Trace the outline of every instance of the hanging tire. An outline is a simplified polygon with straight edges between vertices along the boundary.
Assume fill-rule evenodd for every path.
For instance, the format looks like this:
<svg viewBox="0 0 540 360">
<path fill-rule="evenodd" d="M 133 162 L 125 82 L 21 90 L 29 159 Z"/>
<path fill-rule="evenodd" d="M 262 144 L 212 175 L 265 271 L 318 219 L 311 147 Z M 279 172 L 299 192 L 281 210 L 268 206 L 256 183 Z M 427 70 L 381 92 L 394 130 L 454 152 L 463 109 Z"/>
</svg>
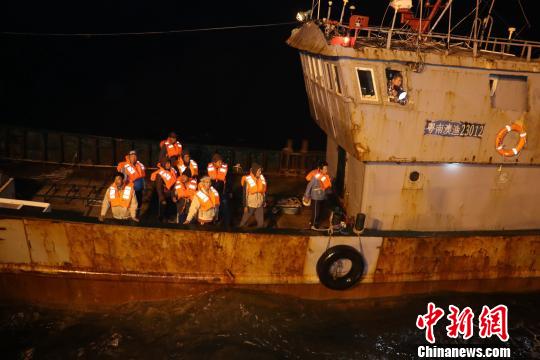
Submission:
<svg viewBox="0 0 540 360">
<path fill-rule="evenodd" d="M 350 288 L 359 282 L 364 272 L 365 266 L 365 262 L 362 254 L 352 247 L 347 245 L 338 245 L 330 248 L 325 251 L 318 260 L 316 269 L 320 282 L 325 286 L 334 290 L 345 290 Z"/>
</svg>

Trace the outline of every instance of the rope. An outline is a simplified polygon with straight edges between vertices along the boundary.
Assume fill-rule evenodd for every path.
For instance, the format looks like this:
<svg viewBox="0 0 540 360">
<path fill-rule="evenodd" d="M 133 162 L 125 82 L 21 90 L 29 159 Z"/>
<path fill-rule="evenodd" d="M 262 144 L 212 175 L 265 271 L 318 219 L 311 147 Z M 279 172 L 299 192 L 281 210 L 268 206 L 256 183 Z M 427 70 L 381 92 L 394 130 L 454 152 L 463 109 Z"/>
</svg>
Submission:
<svg viewBox="0 0 540 360">
<path fill-rule="evenodd" d="M 48 33 L 26 32 L 0 32 L 0 35 L 13 36 L 25 36 L 48 37 L 104 37 L 127 36 L 148 36 L 174 34 L 180 33 L 201 32 L 229 30 L 241 29 L 274 27 L 295 24 L 298 22 L 282 22 L 280 23 L 260 24 L 232 26 L 216 27 L 172 30 L 162 31 L 138 32 L 129 32 L 107 33 Z"/>
</svg>

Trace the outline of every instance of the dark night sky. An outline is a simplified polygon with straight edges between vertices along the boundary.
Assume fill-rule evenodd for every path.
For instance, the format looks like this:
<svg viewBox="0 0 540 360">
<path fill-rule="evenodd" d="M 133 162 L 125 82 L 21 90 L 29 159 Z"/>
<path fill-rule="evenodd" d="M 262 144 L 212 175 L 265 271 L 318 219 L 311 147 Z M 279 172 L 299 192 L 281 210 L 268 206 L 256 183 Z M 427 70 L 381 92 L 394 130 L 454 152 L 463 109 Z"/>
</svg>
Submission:
<svg viewBox="0 0 540 360">
<path fill-rule="evenodd" d="M 175 34 L 156 36 L 86 37 L 47 37 L 1 36 L 0 107 L 2 123 L 122 137 L 161 139 L 169 129 L 177 129 L 183 142 L 249 145 L 271 148 L 281 148 L 289 136 L 298 143 L 302 137 L 310 138 L 313 147 L 324 148 L 324 135 L 310 118 L 298 54 L 284 43 L 294 25 L 268 28 Z M 213 2 L 191 1 L 23 1 L 5 0 L 0 7 L 0 31 L 68 33 L 138 32 L 283 22 L 293 21 L 297 11 L 309 8 L 311 1 L 225 1 Z M 499 0 L 496 6 L 495 25 L 504 30 L 510 24 L 520 29 L 525 22 L 516 0 Z M 388 3 L 384 0 L 351 0 L 358 12 L 370 15 L 377 25 Z M 454 17 L 472 8 L 473 1 L 455 0 Z M 525 10 L 531 15 L 534 0 L 521 0 Z M 524 37 L 538 39 L 537 33 L 524 33 Z"/>
</svg>

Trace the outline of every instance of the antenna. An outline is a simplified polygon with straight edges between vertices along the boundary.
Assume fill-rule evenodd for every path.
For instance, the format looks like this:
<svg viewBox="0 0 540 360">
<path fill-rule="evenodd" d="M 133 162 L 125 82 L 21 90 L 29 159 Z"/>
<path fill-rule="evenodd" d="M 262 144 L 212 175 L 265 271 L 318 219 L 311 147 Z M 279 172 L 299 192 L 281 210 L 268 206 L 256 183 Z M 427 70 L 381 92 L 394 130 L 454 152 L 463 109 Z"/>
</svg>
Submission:
<svg viewBox="0 0 540 360">
<path fill-rule="evenodd" d="M 350 16 L 353 16 L 353 14 L 356 9 L 357 8 L 353 5 L 351 5 L 349 6 L 350 12 Z"/>
<path fill-rule="evenodd" d="M 487 28 L 489 28 L 486 39 L 487 40 L 490 38 L 493 24 L 494 20 L 492 16 L 491 15 L 495 0 L 492 0 L 488 13 L 488 15 L 483 19 L 482 24 L 482 31 L 480 37 L 480 48 L 482 45 L 482 43 L 484 39 L 484 34 Z M 488 41 L 486 41 L 486 45 L 485 47 L 487 50 L 488 42 Z"/>
<path fill-rule="evenodd" d="M 347 4 L 349 0 L 343 0 L 343 5 L 342 9 L 339 23 L 341 24 L 343 20 L 345 8 L 346 8 L 346 4 Z"/>
<path fill-rule="evenodd" d="M 449 10 L 448 27 L 447 42 L 447 46 L 448 52 L 450 49 L 450 42 L 451 30 L 452 12 L 452 8 L 451 3 Z"/>
<path fill-rule="evenodd" d="M 475 18 L 473 26 L 474 36 L 473 51 L 473 55 L 475 58 L 478 54 L 478 46 L 477 42 L 478 34 L 478 30 L 479 10 L 479 4 L 480 0 L 476 0 Z"/>
<path fill-rule="evenodd" d="M 429 35 L 431 34 L 438 24 L 446 12 L 450 7 L 452 4 L 453 0 L 448 0 L 444 9 L 441 13 L 440 15 L 435 22 L 428 34 Z"/>
<path fill-rule="evenodd" d="M 328 1 L 328 8 L 327 19 L 330 20 L 330 18 L 332 7 L 332 1 Z"/>
<path fill-rule="evenodd" d="M 422 26 L 423 10 L 423 0 L 419 0 L 420 4 L 420 14 L 418 31 L 418 35 L 416 43 L 417 47 L 419 46 L 419 42 L 422 30 Z"/>
</svg>

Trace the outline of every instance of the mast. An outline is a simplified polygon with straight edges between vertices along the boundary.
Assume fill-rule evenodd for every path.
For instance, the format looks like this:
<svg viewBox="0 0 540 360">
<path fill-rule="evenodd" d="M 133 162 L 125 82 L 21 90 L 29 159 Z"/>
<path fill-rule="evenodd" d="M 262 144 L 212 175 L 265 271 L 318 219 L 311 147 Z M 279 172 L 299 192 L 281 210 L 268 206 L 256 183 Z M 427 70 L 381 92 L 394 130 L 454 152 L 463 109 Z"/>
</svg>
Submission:
<svg viewBox="0 0 540 360">
<path fill-rule="evenodd" d="M 473 47 L 473 55 L 475 58 L 478 54 L 478 48 L 477 44 L 478 34 L 477 35 L 478 30 L 479 10 L 479 4 L 480 0 L 476 0 L 475 18 L 473 26 L 473 34 L 474 38 Z"/>
<path fill-rule="evenodd" d="M 419 44 L 420 36 L 422 31 L 422 27 L 423 9 L 423 1 L 425 0 L 419 0 L 420 4 L 420 15 L 418 31 L 417 42 L 416 44 L 418 48 Z"/>
</svg>

